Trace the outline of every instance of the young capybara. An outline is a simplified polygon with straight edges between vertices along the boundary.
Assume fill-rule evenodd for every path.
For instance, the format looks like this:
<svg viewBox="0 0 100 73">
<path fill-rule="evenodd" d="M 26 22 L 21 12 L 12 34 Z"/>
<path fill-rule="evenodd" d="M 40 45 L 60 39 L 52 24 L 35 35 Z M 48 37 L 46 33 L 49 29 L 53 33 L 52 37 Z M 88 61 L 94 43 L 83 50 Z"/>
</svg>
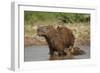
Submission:
<svg viewBox="0 0 100 73">
<path fill-rule="evenodd" d="M 76 55 L 80 55 L 85 54 L 85 51 L 82 50 L 78 47 L 70 47 L 69 49 L 71 54 Z"/>
</svg>

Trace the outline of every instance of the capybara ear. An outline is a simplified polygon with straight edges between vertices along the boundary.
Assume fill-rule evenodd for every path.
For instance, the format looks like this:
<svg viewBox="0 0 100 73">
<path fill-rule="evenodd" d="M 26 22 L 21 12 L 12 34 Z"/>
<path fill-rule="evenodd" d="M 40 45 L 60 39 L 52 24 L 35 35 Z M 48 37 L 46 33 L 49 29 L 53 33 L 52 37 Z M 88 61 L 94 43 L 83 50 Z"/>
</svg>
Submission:
<svg viewBox="0 0 100 73">
<path fill-rule="evenodd" d="M 58 27 L 55 29 L 59 30 L 60 28 L 60 26 L 56 26 Z"/>
</svg>

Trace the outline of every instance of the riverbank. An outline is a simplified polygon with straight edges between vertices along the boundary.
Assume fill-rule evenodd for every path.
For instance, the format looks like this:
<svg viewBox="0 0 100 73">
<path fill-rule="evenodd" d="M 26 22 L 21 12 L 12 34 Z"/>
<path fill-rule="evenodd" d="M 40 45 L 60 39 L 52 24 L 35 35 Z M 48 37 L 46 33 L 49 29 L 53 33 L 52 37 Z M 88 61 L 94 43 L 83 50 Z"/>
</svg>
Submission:
<svg viewBox="0 0 100 73">
<path fill-rule="evenodd" d="M 72 30 L 75 37 L 75 45 L 78 45 L 79 46 L 79 45 L 90 45 L 90 26 L 89 23 L 74 23 L 74 24 L 66 24 L 66 27 L 70 28 Z M 47 45 L 47 42 L 45 41 L 45 38 L 42 37 L 40 37 L 37 35 L 37 26 L 34 26 L 34 28 L 29 28 L 30 30 L 33 30 L 29 32 L 25 32 L 25 35 L 24 35 L 24 45 L 26 47 L 34 45 L 41 46 L 41 45 Z M 54 26 L 54 27 L 57 27 L 57 26 Z M 34 32 L 34 34 L 32 34 Z M 34 30 L 33 29 L 34 29 Z M 29 34 L 30 33 L 30 34 Z"/>
</svg>

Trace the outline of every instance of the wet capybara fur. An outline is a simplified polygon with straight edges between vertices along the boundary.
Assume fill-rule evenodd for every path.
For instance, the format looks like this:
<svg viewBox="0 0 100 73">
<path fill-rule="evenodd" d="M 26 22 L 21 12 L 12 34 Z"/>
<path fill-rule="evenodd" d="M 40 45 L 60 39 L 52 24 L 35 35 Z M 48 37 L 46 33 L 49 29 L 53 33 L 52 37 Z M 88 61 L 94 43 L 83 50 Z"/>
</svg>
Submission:
<svg viewBox="0 0 100 73">
<path fill-rule="evenodd" d="M 44 26 L 38 27 L 37 32 L 39 36 L 41 36 L 45 37 L 46 40 L 49 46 L 50 55 L 53 56 L 55 51 L 59 53 L 59 56 L 66 55 L 66 53 L 64 51 L 65 48 L 69 48 L 69 47 L 74 45 L 74 41 L 75 39 L 73 34 L 71 30 L 66 27 L 62 27 L 58 26 L 57 28 L 53 28 L 55 27 L 48 25 L 50 26 Z"/>
<path fill-rule="evenodd" d="M 69 49 L 71 54 L 76 55 L 80 55 L 85 54 L 85 51 L 82 50 L 78 47 L 72 47 L 70 48 Z"/>
</svg>

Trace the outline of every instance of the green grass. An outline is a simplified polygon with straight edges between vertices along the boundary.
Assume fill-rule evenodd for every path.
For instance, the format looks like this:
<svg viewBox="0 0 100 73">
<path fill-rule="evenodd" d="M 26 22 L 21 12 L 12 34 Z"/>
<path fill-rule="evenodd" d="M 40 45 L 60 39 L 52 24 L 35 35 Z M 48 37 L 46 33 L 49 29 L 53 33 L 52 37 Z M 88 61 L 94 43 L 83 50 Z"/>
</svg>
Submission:
<svg viewBox="0 0 100 73">
<path fill-rule="evenodd" d="M 56 26 L 60 25 L 64 25 L 70 28 L 70 30 L 71 28 L 75 36 L 77 44 L 83 44 L 85 43 L 90 44 L 90 14 L 73 13 L 62 13 L 58 12 L 60 13 L 54 12 L 37 12 L 29 11 L 25 11 L 24 14 L 24 23 L 25 21 L 24 27 L 25 31 L 24 29 L 24 35 L 28 37 L 31 37 L 36 36 L 37 32 L 37 27 L 40 25 L 52 25 Z"/>
<path fill-rule="evenodd" d="M 91 21 L 90 20 L 90 14 L 75 13 L 67 13 L 53 12 L 39 12 L 33 11 L 35 12 L 31 11 L 25 11 L 24 14 L 25 25 L 37 25 L 35 24 L 39 22 L 45 24 L 49 22 L 57 22 L 55 23 L 62 25 L 60 24 L 69 23 L 80 23 L 81 22 L 82 23 Z M 40 25 L 42 24 L 37 24 Z"/>
</svg>

